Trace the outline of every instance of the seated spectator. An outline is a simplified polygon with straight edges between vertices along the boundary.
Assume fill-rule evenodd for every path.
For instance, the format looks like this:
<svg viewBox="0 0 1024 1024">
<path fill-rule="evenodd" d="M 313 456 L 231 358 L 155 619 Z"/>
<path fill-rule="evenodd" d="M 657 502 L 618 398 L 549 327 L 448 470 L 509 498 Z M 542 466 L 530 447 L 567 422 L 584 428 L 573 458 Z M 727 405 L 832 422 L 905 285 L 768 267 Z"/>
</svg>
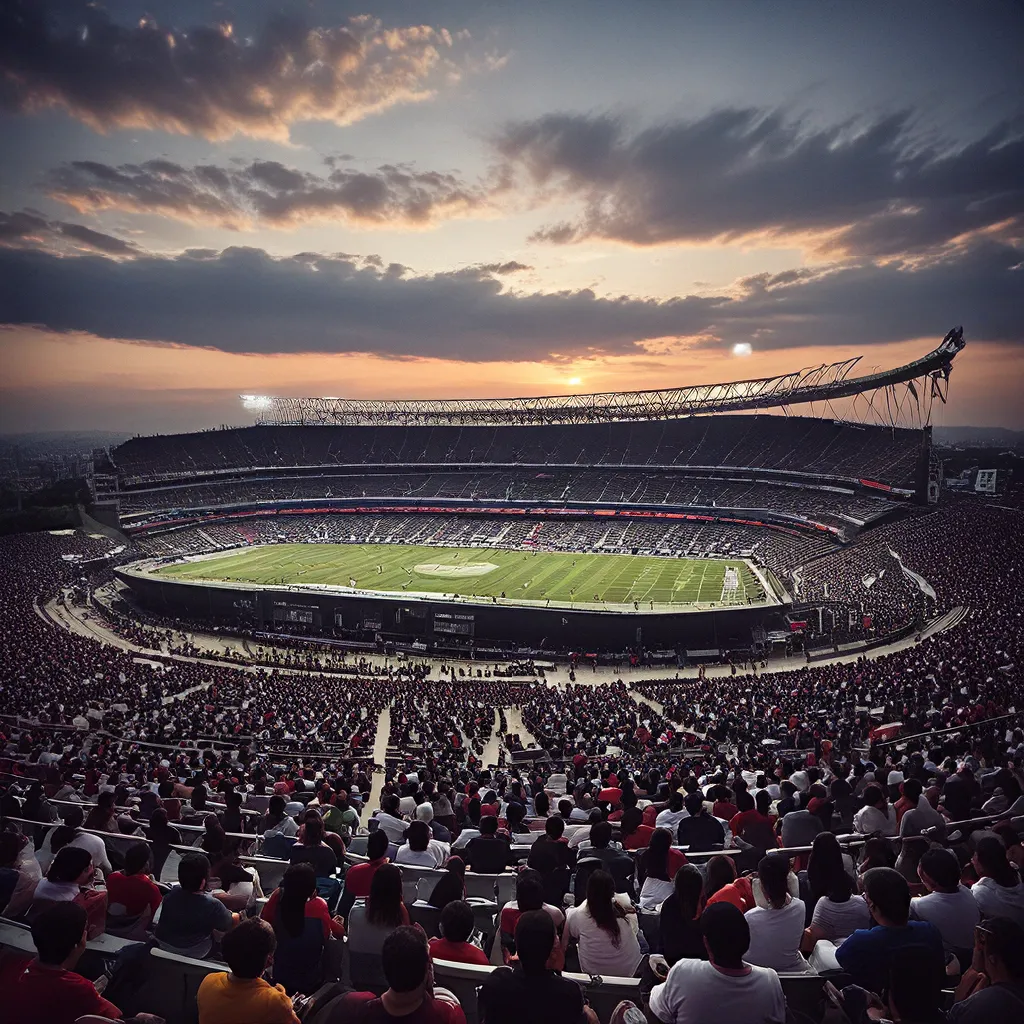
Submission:
<svg viewBox="0 0 1024 1024">
<path fill-rule="evenodd" d="M 244 829 L 244 823 L 241 811 L 243 800 L 242 794 L 230 790 L 224 797 L 226 808 L 223 813 L 221 822 L 223 829 L 226 833 L 242 833 Z"/>
<path fill-rule="evenodd" d="M 473 872 L 493 874 L 502 872 L 508 864 L 510 853 L 510 843 L 506 837 L 498 834 L 498 818 L 492 815 L 486 815 L 480 818 L 479 829 L 480 835 L 470 840 L 464 850 L 465 863 Z"/>
<path fill-rule="evenodd" d="M 746 959 L 749 963 L 783 972 L 802 972 L 807 970 L 807 965 L 800 953 L 805 921 L 805 904 L 789 892 L 790 864 L 788 856 L 782 853 L 773 853 L 762 858 L 758 865 L 758 878 L 763 901 L 745 914 L 751 936 Z"/>
<path fill-rule="evenodd" d="M 351 900 L 364 899 L 369 895 L 371 883 L 374 875 L 379 868 L 388 862 L 387 854 L 389 846 L 386 832 L 379 830 L 370 834 L 367 840 L 367 862 L 351 865 L 344 878 L 345 896 L 349 901 L 348 905 L 351 906 Z"/>
<path fill-rule="evenodd" d="M 578 856 L 582 858 L 592 858 L 600 860 L 615 881 L 617 892 L 629 892 L 632 888 L 632 880 L 635 870 L 634 861 L 629 855 L 611 845 L 612 828 L 609 822 L 601 820 L 592 825 L 590 829 L 590 846 L 579 851 Z M 666 834 L 671 842 L 670 834 Z"/>
<path fill-rule="evenodd" d="M 153 861 L 153 873 L 155 878 L 159 879 L 172 846 L 181 844 L 181 836 L 180 831 L 169 824 L 167 810 L 163 807 L 159 807 L 152 813 L 146 835 L 151 841 L 151 849 Z"/>
<path fill-rule="evenodd" d="M 805 952 L 811 952 L 815 943 L 822 939 L 837 942 L 846 938 L 856 930 L 871 927 L 870 912 L 863 897 L 855 892 L 855 883 L 847 869 L 839 843 L 833 834 L 826 832 L 815 837 L 808 863 L 807 881 L 813 908 L 810 927 L 806 928 L 801 948 Z"/>
<path fill-rule="evenodd" d="M 383 945 L 381 954 L 383 975 L 388 988 L 378 997 L 369 992 L 351 992 L 332 1001 L 324 1011 L 323 1024 L 346 1024 L 357 1021 L 361 1024 L 387 1024 L 391 1022 L 406 1021 L 412 1024 L 465 1024 L 465 1015 L 455 996 L 447 990 L 434 987 L 430 956 L 425 935 L 420 929 L 402 926 L 391 933 Z"/>
<path fill-rule="evenodd" d="M 273 966 L 273 980 L 289 993 L 311 994 L 324 980 L 324 959 L 332 938 L 340 939 L 344 934 L 344 924 L 339 916 L 331 917 L 326 901 L 317 895 L 316 877 L 310 863 L 298 863 L 287 867 L 280 885 L 271 895 L 259 915 L 273 928 L 277 942 Z M 340 949 L 336 960 L 340 962 Z"/>
<path fill-rule="evenodd" d="M 307 818 L 299 831 L 297 841 L 289 853 L 289 863 L 308 863 L 312 865 L 317 878 L 332 878 L 338 867 L 338 858 L 333 849 L 324 842 L 324 824 L 315 811 L 310 811 Z"/>
<path fill-rule="evenodd" d="M 88 830 L 114 833 L 118 832 L 114 792 L 100 792 L 97 797 L 96 805 L 90 809 L 84 820 L 82 827 Z"/>
<path fill-rule="evenodd" d="M 944 841 L 946 833 L 945 819 L 930 803 L 924 794 L 922 782 L 915 778 L 909 778 L 902 785 L 902 797 L 896 808 L 899 819 L 899 833 L 901 837 L 920 835 L 927 829 L 935 828 L 939 839 Z M 904 805 L 901 813 L 899 805 Z"/>
<path fill-rule="evenodd" d="M 200 840 L 199 847 L 211 860 L 215 859 L 223 850 L 226 840 L 225 830 L 217 814 L 211 812 L 205 815 L 202 822 L 205 831 Z"/>
<path fill-rule="evenodd" d="M 124 871 L 113 871 L 106 880 L 108 903 L 107 913 L 109 918 L 114 919 L 110 927 L 116 927 L 118 917 L 123 919 L 126 926 L 130 924 L 143 929 L 154 917 L 162 899 L 162 892 L 150 877 L 151 859 L 149 847 L 146 843 L 136 843 L 126 850 Z"/>
<path fill-rule="evenodd" d="M 1018 1022 L 1024 1019 L 1024 929 L 1008 918 L 993 917 L 976 927 L 972 965 L 965 973 L 956 991 L 955 1002 L 947 1016 L 948 1024 L 994 1024 L 998 1022 Z"/>
<path fill-rule="evenodd" d="M 36 951 L 35 959 L 13 958 L 0 965 L 0 1020 L 5 1024 L 71 1024 L 79 1018 L 89 1014 L 121 1021 L 122 1014 L 119 1008 L 101 995 L 94 984 L 73 970 L 86 948 L 88 919 L 85 909 L 71 901 L 62 901 L 46 909 L 33 921 L 31 932 Z M 161 1018 L 148 1014 L 139 1014 L 134 1019 L 138 1024 L 163 1022 Z"/>
<path fill-rule="evenodd" d="M 980 918 L 979 904 L 970 890 L 960 882 L 961 871 L 957 856 L 948 849 L 935 848 L 925 851 L 918 865 L 918 875 L 928 894 L 913 899 L 911 905 L 911 919 L 930 922 L 939 930 L 946 952 L 959 952 L 972 949 L 974 941 L 974 930 Z"/>
<path fill-rule="evenodd" d="M 259 917 L 244 921 L 224 939 L 222 953 L 231 971 L 208 974 L 200 984 L 197 997 L 200 1024 L 235 1024 L 241 1020 L 249 1024 L 299 1024 L 289 996 L 281 985 L 272 985 L 261 977 L 273 960 L 276 943 L 274 929 Z"/>
<path fill-rule="evenodd" d="M 93 938 L 104 932 L 107 900 L 106 893 L 94 888 L 95 871 L 91 857 L 83 848 L 66 846 L 59 850 L 51 863 L 46 875 L 37 884 L 27 916 L 31 920 L 41 912 L 57 902 L 76 902 L 85 909 L 89 918 L 89 937 Z"/>
<path fill-rule="evenodd" d="M 516 924 L 514 938 L 518 962 L 514 968 L 498 968 L 485 978 L 480 989 L 478 1003 L 482 1024 L 522 1024 L 526 1020 L 536 1024 L 598 1024 L 598 1019 L 593 1010 L 585 1006 L 581 986 L 550 968 L 557 937 L 554 923 L 550 915 L 539 909 L 523 913 Z"/>
<path fill-rule="evenodd" d="M 359 817 L 356 811 L 350 806 L 347 792 L 339 791 L 334 797 L 332 802 L 323 808 L 323 819 L 325 830 L 339 835 L 347 844 L 351 838 L 359 826 Z"/>
<path fill-rule="evenodd" d="M 774 970 L 747 964 L 744 959 L 750 940 L 749 927 L 743 914 L 734 906 L 724 903 L 708 907 L 701 916 L 701 929 L 709 961 L 685 958 L 676 961 L 663 984 L 657 985 L 650 994 L 650 1012 L 664 1024 L 706 1024 L 710 1021 L 722 1020 L 735 1024 L 783 1024 L 787 1018 L 787 1008 L 780 981 Z"/>
<path fill-rule="evenodd" d="M 20 832 L 6 831 L 0 834 L 0 913 L 4 912 L 18 887 L 21 877 L 19 862 L 22 849 L 29 841 L 27 837 L 23 836 Z"/>
<path fill-rule="evenodd" d="M 534 869 L 528 867 L 521 870 L 516 878 L 516 886 L 515 899 L 505 904 L 499 917 L 499 929 L 503 948 L 511 955 L 515 954 L 514 935 L 519 918 L 525 913 L 536 910 L 542 910 L 549 914 L 560 936 L 566 917 L 560 909 L 551 904 L 544 902 L 544 884 L 542 876 Z"/>
<path fill-rule="evenodd" d="M 394 794 L 386 794 L 381 797 L 381 809 L 376 813 L 375 817 L 378 823 L 378 828 L 383 830 L 391 843 L 398 845 L 402 844 L 408 823 L 402 818 L 400 810 L 400 801 L 398 796 Z"/>
<path fill-rule="evenodd" d="M 83 849 L 89 853 L 94 867 L 106 876 L 112 871 L 105 843 L 101 837 L 81 831 L 84 818 L 81 808 L 77 807 L 65 808 L 64 824 L 55 829 L 51 837 L 51 849 L 54 854 L 65 846 Z"/>
<path fill-rule="evenodd" d="M 442 911 L 439 924 L 441 937 L 430 939 L 429 946 L 431 959 L 473 964 L 486 965 L 490 962 L 482 949 L 468 941 L 474 930 L 474 917 L 472 907 L 463 900 L 456 900 L 448 903 Z"/>
<path fill-rule="evenodd" d="M 256 868 L 244 866 L 241 861 L 240 840 L 233 838 L 226 838 L 222 851 L 215 857 L 211 857 L 211 885 L 214 895 L 231 907 L 244 909 L 253 898 L 262 898 L 263 894 Z"/>
<path fill-rule="evenodd" d="M 700 912 L 703 884 L 703 878 L 698 868 L 687 863 L 676 871 L 673 883 L 673 891 L 661 905 L 659 923 L 661 952 L 670 967 L 679 959 L 708 959 L 700 925 Z"/>
<path fill-rule="evenodd" d="M 654 825 L 659 828 L 665 828 L 675 831 L 681 821 L 687 817 L 689 813 L 684 807 L 684 797 L 682 792 L 676 790 L 669 797 L 668 806 L 657 814 Z"/>
<path fill-rule="evenodd" d="M 270 797 L 267 811 L 259 820 L 257 831 L 266 840 L 277 835 L 286 838 L 294 838 L 298 832 L 298 826 L 294 819 L 286 814 L 286 802 L 283 796 L 278 793 Z"/>
<path fill-rule="evenodd" d="M 1007 858 L 1005 847 L 997 836 L 984 836 L 977 843 L 972 863 L 979 876 L 971 891 L 977 903 L 983 917 L 1008 917 L 1024 928 L 1024 886 L 1017 871 Z"/>
<path fill-rule="evenodd" d="M 947 1024 L 947 1018 L 943 1011 L 942 975 L 935 972 L 929 952 L 922 948 L 907 948 L 896 953 L 889 964 L 883 1011 L 888 1011 L 886 1015 L 889 1019 L 910 1024 Z"/>
<path fill-rule="evenodd" d="M 672 837 L 668 830 L 660 828 L 654 831 L 648 847 L 642 857 L 642 867 L 645 877 L 640 896 L 640 907 L 646 910 L 655 908 L 665 901 L 673 892 L 673 880 L 680 868 L 687 863 L 685 855 L 671 845 Z"/>
<path fill-rule="evenodd" d="M 427 901 L 430 905 L 438 909 L 443 909 L 449 902 L 465 900 L 465 864 L 461 857 L 454 855 L 448 859 L 445 875 L 440 878 L 434 886 Z"/>
<path fill-rule="evenodd" d="M 866 787 L 863 794 L 864 805 L 854 816 L 854 830 L 863 835 L 897 836 L 898 828 L 895 808 L 888 803 L 884 792 L 880 786 L 872 784 Z"/>
<path fill-rule="evenodd" d="M 405 834 L 406 843 L 398 848 L 395 863 L 435 868 L 443 867 L 450 851 L 448 844 L 440 843 L 432 838 L 429 826 L 425 821 L 417 820 L 410 823 Z"/>
<path fill-rule="evenodd" d="M 725 844 L 725 828 L 719 820 L 707 812 L 699 791 L 686 796 L 684 803 L 687 814 L 678 824 L 677 836 L 679 845 L 693 852 L 703 852 L 723 848 Z"/>
<path fill-rule="evenodd" d="M 348 920 L 348 928 L 350 952 L 357 949 L 361 953 L 379 956 L 385 940 L 396 928 L 409 924 L 408 911 L 403 901 L 402 875 L 399 868 L 390 864 L 383 864 L 373 875 L 369 895 L 364 905 L 357 903 L 351 910 Z"/>
<path fill-rule="evenodd" d="M 823 824 L 821 818 L 804 806 L 798 806 L 781 817 L 781 830 L 782 846 L 787 847 L 800 847 L 812 845 L 816 836 L 822 832 L 827 830 Z"/>
<path fill-rule="evenodd" d="M 629 807 L 624 810 L 620 822 L 620 838 L 623 849 L 628 851 L 633 850 L 644 849 L 648 846 L 650 839 L 654 832 L 654 828 L 643 824 L 643 813 L 635 807 Z"/>
<path fill-rule="evenodd" d="M 590 874 L 587 885 L 587 899 L 582 905 L 570 909 L 567 913 L 566 925 L 562 935 L 563 948 L 567 947 L 570 939 L 578 940 L 580 969 L 592 975 L 632 977 L 640 963 L 641 951 L 633 924 L 627 919 L 631 916 L 636 923 L 635 913 L 616 900 L 614 882 L 610 874 L 603 870 L 595 870 Z"/>
<path fill-rule="evenodd" d="M 209 878 L 209 861 L 203 853 L 190 853 L 181 858 L 178 869 L 178 884 L 164 897 L 159 920 L 154 931 L 155 937 L 162 948 L 179 955 L 201 959 L 209 955 L 217 933 L 226 933 L 241 919 L 239 914 L 233 913 L 206 891 Z"/>
<path fill-rule="evenodd" d="M 836 951 L 836 958 L 842 969 L 850 975 L 853 982 L 875 993 L 882 993 L 888 977 L 888 965 L 891 958 L 902 949 L 920 947 L 930 951 L 933 969 L 941 974 L 944 970 L 945 960 L 941 936 L 930 922 L 909 920 L 910 892 L 906 880 L 892 868 L 873 868 L 863 876 L 865 896 L 875 924 L 873 928 L 856 930 Z"/>
<path fill-rule="evenodd" d="M 707 864 L 703 896 L 703 906 L 708 906 L 723 902 L 729 902 L 743 913 L 756 906 L 750 880 L 742 875 L 738 877 L 733 857 L 724 854 L 710 858 Z"/>
<path fill-rule="evenodd" d="M 571 849 L 564 837 L 565 822 L 561 817 L 554 816 L 547 819 L 544 832 L 532 845 L 528 859 L 528 865 L 536 869 L 545 877 L 560 868 L 571 870 L 575 867 L 577 852 Z"/>
</svg>

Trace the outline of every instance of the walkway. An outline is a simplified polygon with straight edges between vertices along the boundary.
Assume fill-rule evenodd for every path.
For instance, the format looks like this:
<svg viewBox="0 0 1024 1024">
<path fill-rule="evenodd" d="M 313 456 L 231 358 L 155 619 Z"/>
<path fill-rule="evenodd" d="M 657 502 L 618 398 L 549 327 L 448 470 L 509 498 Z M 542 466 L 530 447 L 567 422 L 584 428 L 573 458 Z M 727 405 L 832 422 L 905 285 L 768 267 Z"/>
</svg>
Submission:
<svg viewBox="0 0 1024 1024">
<path fill-rule="evenodd" d="M 391 702 L 383 710 L 378 718 L 374 742 L 372 759 L 374 764 L 384 766 L 386 759 L 387 747 L 391 729 Z M 374 773 L 371 780 L 370 798 L 367 806 L 371 808 L 377 808 L 385 777 L 384 771 Z"/>
</svg>

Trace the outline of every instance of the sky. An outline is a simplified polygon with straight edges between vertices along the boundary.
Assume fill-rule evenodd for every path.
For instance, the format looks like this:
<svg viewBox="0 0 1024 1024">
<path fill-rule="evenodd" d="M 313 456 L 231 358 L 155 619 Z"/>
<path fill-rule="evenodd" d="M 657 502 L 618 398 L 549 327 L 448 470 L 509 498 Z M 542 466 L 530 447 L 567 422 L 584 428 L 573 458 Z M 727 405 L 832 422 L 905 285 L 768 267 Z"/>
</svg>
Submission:
<svg viewBox="0 0 1024 1024">
<path fill-rule="evenodd" d="M 934 423 L 1024 428 L 1024 5 L 1013 2 L 675 2 L 412 0 L 405 2 L 0 0 L 0 432 L 90 428 L 152 433 L 252 422 L 239 393 L 377 398 L 535 395 L 678 386 L 759 377 L 862 355 L 858 373 L 899 364 L 931 350 L 950 328 L 961 323 L 969 346 L 956 360 L 948 405 L 935 411 Z"/>
</svg>

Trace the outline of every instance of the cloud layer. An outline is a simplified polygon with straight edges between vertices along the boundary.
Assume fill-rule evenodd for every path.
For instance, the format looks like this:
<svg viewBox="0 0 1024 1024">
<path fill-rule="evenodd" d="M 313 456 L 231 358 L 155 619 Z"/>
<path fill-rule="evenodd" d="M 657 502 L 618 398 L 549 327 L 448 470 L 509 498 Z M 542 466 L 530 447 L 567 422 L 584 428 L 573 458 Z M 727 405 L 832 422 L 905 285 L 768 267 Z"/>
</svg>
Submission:
<svg viewBox="0 0 1024 1024">
<path fill-rule="evenodd" d="M 537 237 L 559 244 L 600 237 L 637 245 L 724 241 L 760 236 L 810 236 L 822 250 L 854 256 L 885 256 L 930 250 L 967 235 L 993 231 L 1008 239 L 1024 236 L 1024 123 L 1004 123 L 973 143 L 954 149 L 915 143 L 909 114 L 897 114 L 866 124 L 811 128 L 778 112 L 751 108 L 722 110 L 695 120 L 670 122 L 630 133 L 620 119 L 606 116 L 552 115 L 508 126 L 495 141 L 511 181 L 520 173 L 534 186 L 583 203 L 579 218 L 547 227 Z"/>
<path fill-rule="evenodd" d="M 114 256 L 127 256 L 136 254 L 138 249 L 133 243 L 79 224 L 47 219 L 33 212 L 25 211 L 8 214 L 0 211 L 0 246 L 9 247 L 46 248 L 50 250 L 64 251 L 69 248 L 95 251 Z"/>
<path fill-rule="evenodd" d="M 726 294 L 657 301 L 627 296 L 605 299 L 588 290 L 552 293 L 521 293 L 507 290 L 495 276 L 502 268 L 477 268 L 417 277 L 399 265 L 379 267 L 358 258 L 307 253 L 276 259 L 260 249 L 191 250 L 177 257 L 142 255 L 119 261 L 92 254 L 64 258 L 43 250 L 0 249 L 0 323 L 41 326 L 58 331 L 82 331 L 104 337 L 213 348 L 232 353 L 365 352 L 394 356 L 427 356 L 474 361 L 538 360 L 589 354 L 645 351 L 645 342 L 680 337 L 707 348 L 751 341 L 757 350 L 808 345 L 857 345 L 941 336 L 955 323 L 965 323 L 971 339 L 1024 342 L 1019 302 L 1024 276 L 1019 249 L 985 241 L 923 266 L 866 264 L 750 277 Z"/>
<path fill-rule="evenodd" d="M 199 165 L 187 168 L 167 159 L 154 159 L 141 164 L 109 165 L 93 161 L 74 161 L 52 171 L 45 186 L 49 195 L 83 212 L 111 210 L 158 214 L 198 224 L 214 223 L 239 230 L 258 226 L 289 227 L 310 221 L 344 220 L 362 225 L 416 227 L 425 226 L 439 219 L 468 212 L 486 202 L 483 194 L 450 173 L 424 172 L 386 164 L 369 173 L 336 166 L 323 176 L 292 169 L 277 161 L 255 160 L 245 166 Z"/>
<path fill-rule="evenodd" d="M 450 57 L 455 44 L 449 31 L 421 25 L 386 29 L 370 16 L 357 17 L 340 27 L 309 27 L 297 18 L 275 18 L 252 39 L 239 38 L 229 23 L 179 30 L 145 18 L 130 26 L 119 24 L 94 5 L 38 0 L 0 0 L 0 106 L 26 112 L 59 107 L 96 129 L 146 128 L 223 140 L 237 133 L 276 139 L 288 138 L 290 124 L 311 120 L 347 124 L 396 104 L 428 98 L 440 76 L 457 77 L 458 69 Z"/>
</svg>

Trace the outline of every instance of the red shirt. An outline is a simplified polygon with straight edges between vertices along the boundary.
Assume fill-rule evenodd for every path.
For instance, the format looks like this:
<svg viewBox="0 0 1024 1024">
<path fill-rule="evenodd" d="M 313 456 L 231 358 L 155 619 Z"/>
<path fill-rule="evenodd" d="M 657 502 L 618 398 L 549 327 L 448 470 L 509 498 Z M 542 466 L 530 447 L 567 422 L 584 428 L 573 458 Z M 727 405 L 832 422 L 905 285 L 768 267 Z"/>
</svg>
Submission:
<svg viewBox="0 0 1024 1024">
<path fill-rule="evenodd" d="M 755 809 L 737 813 L 729 821 L 730 828 L 733 835 L 738 836 L 742 835 L 744 829 L 750 825 L 762 822 L 772 827 L 774 823 L 773 817 L 763 815 Z"/>
<path fill-rule="evenodd" d="M 469 942 L 451 942 L 443 938 L 432 938 L 429 942 L 430 959 L 487 966 L 490 962 L 483 950 Z"/>
<path fill-rule="evenodd" d="M 627 836 L 622 841 L 623 850 L 633 850 L 646 848 L 649 844 L 650 839 L 656 828 L 642 824 L 634 832 Z"/>
<path fill-rule="evenodd" d="M 616 807 L 620 802 L 622 795 L 622 789 L 617 787 L 609 786 L 599 791 L 598 800 L 601 802 L 607 802 Z"/>
<path fill-rule="evenodd" d="M 428 995 L 415 1011 L 399 1018 L 392 1017 L 386 1010 L 381 999 L 372 992 L 353 992 L 346 995 L 342 1001 L 342 1006 L 335 1009 L 332 1014 L 331 1021 L 359 1022 L 359 1024 L 389 1024 L 394 1021 L 400 1021 L 404 1024 L 466 1024 L 465 1015 L 460 1006 Z"/>
<path fill-rule="evenodd" d="M 98 993 L 92 983 L 75 972 L 39 964 L 35 959 L 19 959 L 11 960 L 0 973 L 0 992 L 4 993 L 0 1006 L 0 1024 L 71 1024 L 80 1017 L 91 1014 L 120 1020 L 122 1016 L 121 1010 Z"/>
<path fill-rule="evenodd" d="M 106 883 L 108 899 L 108 905 L 117 904 L 124 905 L 126 916 L 135 916 L 143 913 L 148 906 L 152 915 L 154 915 L 162 900 L 162 892 L 149 877 L 141 874 L 128 875 L 116 870 L 108 876 Z"/>
<path fill-rule="evenodd" d="M 344 925 L 332 919 L 326 901 L 320 897 L 314 897 L 305 904 L 305 918 L 316 918 L 321 922 L 324 938 L 329 939 L 332 934 L 339 937 L 344 934 Z M 273 892 L 261 911 L 260 917 L 269 924 L 274 925 L 282 889 L 278 888 Z"/>
<path fill-rule="evenodd" d="M 369 896 L 372 879 L 379 867 L 388 862 L 386 857 L 351 866 L 345 876 L 345 889 L 353 894 L 355 898 L 365 898 Z"/>
<path fill-rule="evenodd" d="M 655 828 L 657 816 L 659 812 L 658 808 L 653 803 L 644 808 L 642 822 L 644 826 Z"/>
</svg>

